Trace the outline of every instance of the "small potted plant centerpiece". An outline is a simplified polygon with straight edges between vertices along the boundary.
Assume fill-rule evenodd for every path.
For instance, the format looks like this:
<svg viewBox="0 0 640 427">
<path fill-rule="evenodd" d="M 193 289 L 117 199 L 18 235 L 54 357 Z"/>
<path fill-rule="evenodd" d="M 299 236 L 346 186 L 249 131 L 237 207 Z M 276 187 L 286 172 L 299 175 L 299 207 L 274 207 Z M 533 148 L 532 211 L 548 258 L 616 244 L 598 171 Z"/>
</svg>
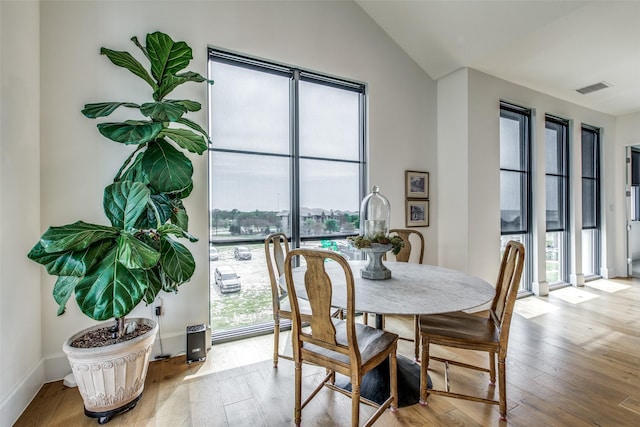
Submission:
<svg viewBox="0 0 640 427">
<path fill-rule="evenodd" d="M 188 233 L 188 217 L 183 202 L 193 189 L 193 165 L 183 151 L 200 155 L 208 149 L 209 137 L 202 127 L 185 117 L 186 113 L 201 110 L 201 104 L 195 101 L 165 98 L 178 86 L 186 82 L 213 83 L 197 73 L 184 71 L 193 57 L 191 48 L 183 41 L 176 42 L 163 32 L 147 34 L 145 47 L 134 36 L 131 40 L 149 64 L 149 71 L 129 52 L 101 48 L 100 52 L 114 64 L 131 72 L 149 85 L 151 97 L 147 102 L 104 102 L 85 105 L 82 113 L 88 118 L 104 118 L 120 107 L 130 108 L 137 117 L 122 122 L 100 123 L 96 126 L 103 137 L 134 148 L 103 193 L 103 209 L 111 225 L 98 225 L 79 221 L 66 225 L 49 227 L 27 256 L 46 268 L 47 272 L 58 277 L 53 289 L 53 296 L 59 307 L 57 315 L 62 315 L 72 294 L 82 313 L 96 321 L 109 321 L 81 331 L 69 338 L 63 345 L 84 402 L 85 414 L 98 419 L 101 425 L 115 415 L 134 407 L 143 391 L 149 358 L 158 328 L 154 319 L 126 318 L 141 301 L 151 305 L 160 291 L 177 292 L 178 286 L 190 279 L 195 271 L 195 261 L 189 249 L 176 239 L 198 240 Z"/>
<path fill-rule="evenodd" d="M 400 251 L 404 244 L 402 238 L 398 236 L 389 237 L 390 209 L 390 204 L 387 198 L 380 194 L 378 186 L 374 186 L 371 193 L 363 199 L 360 209 L 360 233 L 358 236 L 349 238 L 353 246 L 365 252 L 369 261 L 367 265 L 361 270 L 361 277 L 369 279 L 380 280 L 389 279 L 391 276 L 391 272 L 382 262 L 382 258 L 385 253 L 391 250 L 396 256 Z"/>
</svg>

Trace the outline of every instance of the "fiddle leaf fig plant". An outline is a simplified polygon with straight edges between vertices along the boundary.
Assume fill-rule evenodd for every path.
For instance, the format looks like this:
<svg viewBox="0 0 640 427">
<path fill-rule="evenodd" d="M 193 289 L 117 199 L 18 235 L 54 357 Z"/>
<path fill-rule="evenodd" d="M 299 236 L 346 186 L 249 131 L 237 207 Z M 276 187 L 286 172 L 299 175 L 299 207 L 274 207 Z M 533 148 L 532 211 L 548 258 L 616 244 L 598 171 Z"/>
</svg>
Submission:
<svg viewBox="0 0 640 427">
<path fill-rule="evenodd" d="M 135 118 L 121 122 L 97 123 L 99 134 L 115 142 L 133 146 L 133 151 L 118 170 L 111 184 L 104 189 L 103 208 L 111 226 L 86 223 L 82 221 L 48 228 L 28 254 L 30 259 L 44 266 L 49 274 L 58 276 L 52 294 L 59 307 L 58 316 L 65 312 L 67 302 L 73 294 L 81 311 L 90 318 L 101 321 L 113 318 L 117 321 L 119 337 L 124 334 L 124 319 L 140 302 L 152 303 L 160 291 L 177 292 L 179 285 L 190 280 L 195 270 L 195 261 L 189 249 L 177 239 L 198 240 L 188 232 L 188 217 L 183 201 L 193 189 L 193 166 L 184 151 L 200 155 L 206 151 L 210 141 L 206 131 L 198 124 L 186 118 L 185 114 L 201 110 L 201 104 L 197 101 L 166 98 L 175 88 L 185 83 L 214 83 L 199 74 L 185 70 L 193 57 L 191 48 L 183 41 L 174 41 L 165 33 L 155 32 L 146 36 L 146 47 L 135 36 L 131 39 L 149 64 L 147 69 L 129 52 L 101 48 L 101 53 L 117 66 L 128 70 L 151 86 L 151 99 L 141 104 L 130 102 L 99 102 L 85 105 L 82 114 L 91 120 L 106 117 L 121 108 L 135 110 Z"/>
</svg>

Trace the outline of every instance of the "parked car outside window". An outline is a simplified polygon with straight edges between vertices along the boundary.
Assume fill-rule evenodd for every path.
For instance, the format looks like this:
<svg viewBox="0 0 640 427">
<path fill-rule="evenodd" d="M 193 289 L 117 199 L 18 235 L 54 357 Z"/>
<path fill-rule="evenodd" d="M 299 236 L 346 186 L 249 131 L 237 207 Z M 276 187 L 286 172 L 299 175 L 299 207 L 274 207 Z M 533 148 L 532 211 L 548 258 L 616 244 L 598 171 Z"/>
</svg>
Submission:
<svg viewBox="0 0 640 427">
<path fill-rule="evenodd" d="M 210 246 L 210 261 L 217 261 L 219 258 L 218 252 L 216 247 L 212 246 Z"/>
<path fill-rule="evenodd" d="M 251 260 L 252 256 L 250 251 L 248 247 L 244 246 L 236 246 L 234 249 L 234 255 L 235 259 L 240 260 Z"/>
<path fill-rule="evenodd" d="M 219 288 L 221 293 L 226 293 L 237 292 L 241 290 L 241 285 L 240 278 L 232 268 L 228 266 L 220 266 L 216 267 L 214 275 L 215 279 L 215 283 Z"/>
</svg>

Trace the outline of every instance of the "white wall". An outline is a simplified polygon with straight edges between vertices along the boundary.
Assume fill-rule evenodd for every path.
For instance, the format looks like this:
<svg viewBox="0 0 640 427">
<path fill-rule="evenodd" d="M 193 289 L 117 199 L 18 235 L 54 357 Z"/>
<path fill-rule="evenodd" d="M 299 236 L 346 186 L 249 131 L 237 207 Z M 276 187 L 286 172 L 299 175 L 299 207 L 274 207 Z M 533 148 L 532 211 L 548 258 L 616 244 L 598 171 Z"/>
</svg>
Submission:
<svg viewBox="0 0 640 427">
<path fill-rule="evenodd" d="M 370 182 L 379 185 L 392 204 L 392 227 L 404 227 L 404 169 L 429 170 L 436 176 L 435 145 L 435 84 L 381 30 L 357 5 L 351 2 L 195 2 L 181 1 L 151 2 L 101 1 L 82 2 L 53 0 L 41 3 L 42 83 L 42 130 L 42 232 L 48 225 L 61 225 L 79 220 L 106 224 L 102 209 L 102 191 L 130 150 L 101 137 L 95 127 L 96 122 L 83 117 L 80 112 L 84 104 L 91 102 L 129 100 L 135 102 L 148 99 L 147 89 L 125 70 L 116 67 L 98 53 L 101 46 L 133 52 L 137 50 L 129 40 L 134 34 L 143 40 L 146 33 L 161 30 L 177 40 L 184 40 L 194 49 L 194 58 L 189 69 L 206 74 L 207 44 L 364 82 L 369 85 L 369 154 Z M 208 321 L 207 194 L 207 156 L 193 156 L 195 189 L 186 203 L 190 219 L 190 231 L 203 239 L 192 247 L 198 267 L 191 282 L 182 286 L 178 295 L 164 295 L 165 311 L 161 326 L 164 353 L 175 354 L 185 350 L 185 326 Z M 56 317 L 56 306 L 49 293 L 55 279 L 45 275 L 43 282 L 43 357 L 46 361 L 46 381 L 62 378 L 69 370 L 61 350 L 62 342 L 74 332 L 93 323 L 82 315 L 71 300 L 65 316 Z M 193 84 L 180 88 L 175 95 L 206 102 L 206 86 Z M 435 262 L 437 234 L 435 227 L 423 228 L 427 244 L 427 262 Z M 141 306 L 132 314 L 152 317 L 151 307 Z M 203 124 L 207 121 L 206 110 L 191 119 Z"/>
<path fill-rule="evenodd" d="M 25 402 L 29 402 L 41 387 L 44 376 L 41 346 L 41 270 L 38 265 L 28 260 L 26 255 L 40 235 L 40 176 L 39 163 L 40 155 L 39 100 L 39 4 L 33 1 L 0 1 L 0 142 L 0 402 L 0 426 L 10 426 L 22 411 Z"/>
<path fill-rule="evenodd" d="M 468 209 L 469 197 L 469 160 L 468 96 L 468 69 L 461 69 L 439 80 L 437 86 L 437 115 L 438 119 L 437 132 L 437 153 L 438 165 L 447 165 L 447 167 L 439 167 L 435 196 L 430 197 L 434 205 L 429 208 L 437 212 L 439 235 L 443 237 L 438 240 L 437 264 L 444 267 L 465 271 L 469 271 L 469 213 Z"/>
<path fill-rule="evenodd" d="M 610 277 L 623 273 L 624 262 L 619 256 L 619 248 L 625 244 L 616 235 L 623 225 L 620 221 L 624 200 L 619 197 L 621 188 L 615 180 L 609 178 L 623 173 L 613 160 L 619 157 L 616 151 L 616 122 L 614 117 L 578 106 L 470 69 L 458 71 L 438 80 L 438 168 L 440 175 L 438 191 L 442 199 L 448 198 L 450 202 L 445 206 L 443 201 L 439 213 L 439 262 L 442 266 L 459 268 L 493 282 L 498 271 L 499 259 L 500 212 L 499 185 L 499 101 L 504 100 L 535 110 L 533 144 L 534 162 L 544 165 L 544 118 L 546 113 L 604 129 L 602 140 L 604 187 L 602 191 L 602 203 L 606 210 L 603 238 L 603 267 Z M 539 188 L 544 188 L 544 167 L 533 177 Z M 461 194 L 454 208 L 462 211 L 455 213 L 451 194 Z M 459 233 L 456 227 L 469 231 L 465 234 Z M 544 213 L 539 217 L 544 230 Z M 467 103 L 450 100 L 462 100 L 466 95 Z M 571 165 L 579 172 L 581 165 Z M 446 150 L 451 150 L 445 157 Z"/>
<path fill-rule="evenodd" d="M 626 180 L 624 173 L 626 169 L 625 156 L 626 158 L 625 150 L 627 146 L 635 145 L 636 146 L 640 145 L 640 112 L 618 117 L 616 121 L 617 125 L 616 130 L 616 145 L 614 154 L 615 186 L 616 195 L 621 199 L 622 207 L 618 216 L 621 225 L 626 223 L 626 215 L 624 211 L 626 207 L 624 191 Z M 620 260 L 619 275 L 625 275 L 626 271 L 626 265 L 624 261 L 627 257 L 627 251 L 626 247 L 627 237 L 624 226 L 620 226 L 616 230 L 615 240 L 621 244 L 616 245 L 616 259 Z"/>
</svg>

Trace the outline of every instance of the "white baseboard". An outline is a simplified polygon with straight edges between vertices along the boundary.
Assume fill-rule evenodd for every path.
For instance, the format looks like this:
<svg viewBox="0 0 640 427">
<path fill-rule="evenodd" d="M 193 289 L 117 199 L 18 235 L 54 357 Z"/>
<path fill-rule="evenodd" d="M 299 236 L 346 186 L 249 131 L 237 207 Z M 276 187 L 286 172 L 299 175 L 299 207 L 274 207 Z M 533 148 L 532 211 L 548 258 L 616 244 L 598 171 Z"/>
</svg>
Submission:
<svg viewBox="0 0 640 427">
<path fill-rule="evenodd" d="M 42 387 L 44 383 L 44 364 L 42 359 L 19 383 L 0 403 L 0 426 L 5 427 L 9 427 L 13 425 L 24 411 Z"/>
<path fill-rule="evenodd" d="M 615 273 L 615 269 L 611 268 L 602 267 L 601 270 L 601 276 L 605 279 L 611 279 L 616 277 Z"/>
<path fill-rule="evenodd" d="M 570 274 L 570 284 L 573 286 L 581 287 L 585 285 L 585 279 L 584 274 Z"/>
<path fill-rule="evenodd" d="M 546 280 L 541 282 L 533 282 L 532 285 L 532 289 L 533 293 L 537 296 L 547 296 L 549 293 L 549 284 Z"/>
</svg>

